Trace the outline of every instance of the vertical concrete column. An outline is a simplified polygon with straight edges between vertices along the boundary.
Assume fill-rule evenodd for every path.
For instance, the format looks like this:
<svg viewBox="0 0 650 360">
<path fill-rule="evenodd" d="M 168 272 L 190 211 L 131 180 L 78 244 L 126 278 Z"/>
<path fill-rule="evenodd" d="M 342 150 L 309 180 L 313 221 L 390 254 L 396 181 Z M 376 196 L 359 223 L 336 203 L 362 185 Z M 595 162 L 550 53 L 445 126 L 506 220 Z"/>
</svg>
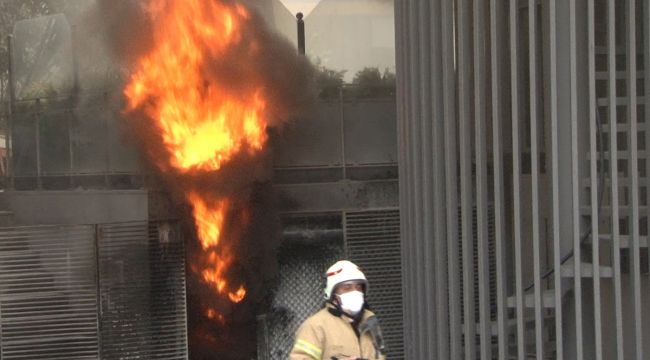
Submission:
<svg viewBox="0 0 650 360">
<path fill-rule="evenodd" d="M 404 0 L 395 2 L 397 85 L 399 171 L 403 277 L 405 358 L 412 359 L 441 358 L 457 358 L 461 355 L 460 306 L 458 248 L 457 176 L 455 167 L 456 161 L 455 79 L 453 67 L 453 0 Z"/>
</svg>

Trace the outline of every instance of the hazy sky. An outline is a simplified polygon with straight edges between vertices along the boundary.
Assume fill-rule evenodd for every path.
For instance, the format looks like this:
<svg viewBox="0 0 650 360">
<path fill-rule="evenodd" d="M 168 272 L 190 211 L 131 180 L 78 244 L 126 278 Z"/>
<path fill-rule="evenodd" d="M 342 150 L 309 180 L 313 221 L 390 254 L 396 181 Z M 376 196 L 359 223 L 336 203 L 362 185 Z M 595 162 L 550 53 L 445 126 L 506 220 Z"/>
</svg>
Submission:
<svg viewBox="0 0 650 360">
<path fill-rule="evenodd" d="M 320 0 L 281 0 L 294 16 L 298 12 L 302 12 L 306 16 L 315 6 Z"/>
</svg>

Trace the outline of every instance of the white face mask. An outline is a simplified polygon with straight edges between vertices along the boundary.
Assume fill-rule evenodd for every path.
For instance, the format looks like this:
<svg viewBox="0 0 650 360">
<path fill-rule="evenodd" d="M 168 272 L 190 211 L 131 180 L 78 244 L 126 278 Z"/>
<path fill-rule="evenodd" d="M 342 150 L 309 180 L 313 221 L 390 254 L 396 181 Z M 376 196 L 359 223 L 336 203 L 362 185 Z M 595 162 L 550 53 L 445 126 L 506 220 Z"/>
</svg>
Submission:
<svg viewBox="0 0 650 360">
<path fill-rule="evenodd" d="M 363 292 L 357 291 L 351 291 L 343 294 L 337 295 L 341 304 L 342 310 L 349 314 L 353 316 L 357 314 L 361 311 L 364 304 L 364 296 Z"/>
</svg>

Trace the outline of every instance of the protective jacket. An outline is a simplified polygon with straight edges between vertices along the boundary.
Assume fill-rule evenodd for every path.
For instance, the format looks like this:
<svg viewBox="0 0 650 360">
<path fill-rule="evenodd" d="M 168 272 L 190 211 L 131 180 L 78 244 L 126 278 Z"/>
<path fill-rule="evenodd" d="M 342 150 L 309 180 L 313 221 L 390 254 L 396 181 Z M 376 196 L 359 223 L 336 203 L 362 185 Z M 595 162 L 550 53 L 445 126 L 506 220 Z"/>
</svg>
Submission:
<svg viewBox="0 0 650 360">
<path fill-rule="evenodd" d="M 289 360 L 329 360 L 355 358 L 373 360 L 384 360 L 385 356 L 380 352 L 383 347 L 379 325 L 375 316 L 371 311 L 365 310 L 356 328 L 352 319 L 329 304 L 306 320 L 297 331 L 294 346 L 289 356 Z"/>
</svg>

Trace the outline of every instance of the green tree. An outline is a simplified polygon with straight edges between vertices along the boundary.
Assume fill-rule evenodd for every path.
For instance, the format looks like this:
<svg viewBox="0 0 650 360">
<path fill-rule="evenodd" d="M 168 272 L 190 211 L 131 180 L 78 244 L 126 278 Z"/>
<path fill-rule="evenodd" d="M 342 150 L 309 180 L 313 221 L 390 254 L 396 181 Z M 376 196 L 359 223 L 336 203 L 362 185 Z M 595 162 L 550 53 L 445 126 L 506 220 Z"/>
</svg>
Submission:
<svg viewBox="0 0 650 360">
<path fill-rule="evenodd" d="M 395 88 L 396 84 L 396 75 L 387 68 L 386 68 L 383 74 L 382 79 L 383 85 L 386 86 Z"/>
<path fill-rule="evenodd" d="M 395 90 L 395 74 L 386 69 L 383 74 L 375 67 L 366 67 L 355 74 L 352 83 L 354 86 L 354 93 L 357 97 L 364 98 L 385 97 L 394 96 Z"/>
<path fill-rule="evenodd" d="M 319 96 L 322 98 L 333 98 L 338 96 L 339 92 L 345 82 L 343 78 L 347 70 L 337 70 L 329 69 L 317 63 L 316 66 L 317 70 L 316 77 L 316 84 L 319 90 Z"/>
<path fill-rule="evenodd" d="M 357 86 L 364 87 L 376 87 L 382 85 L 382 76 L 378 68 L 374 67 L 366 67 L 355 74 L 352 83 Z"/>
</svg>

